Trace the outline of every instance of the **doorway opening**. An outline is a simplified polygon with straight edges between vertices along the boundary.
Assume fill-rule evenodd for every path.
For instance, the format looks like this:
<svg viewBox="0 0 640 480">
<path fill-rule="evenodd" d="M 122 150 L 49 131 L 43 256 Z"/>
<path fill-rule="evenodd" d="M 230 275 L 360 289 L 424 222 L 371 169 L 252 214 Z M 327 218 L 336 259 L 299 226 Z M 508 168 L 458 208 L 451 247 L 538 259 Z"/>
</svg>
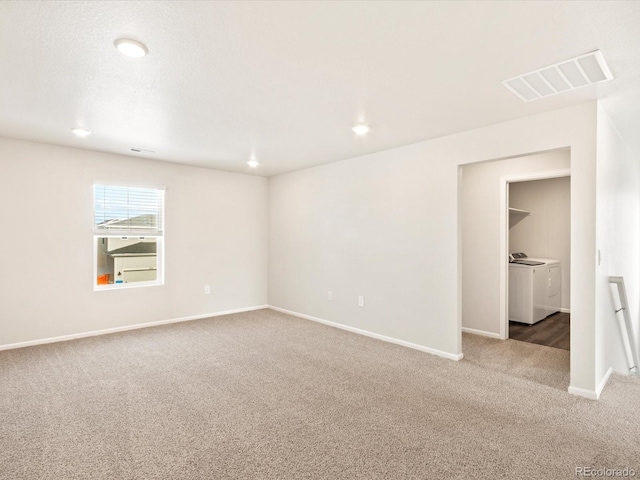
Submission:
<svg viewBox="0 0 640 480">
<path fill-rule="evenodd" d="M 560 285 L 560 308 L 565 310 L 558 313 L 570 314 L 569 282 L 571 266 L 569 255 L 553 253 L 538 247 L 559 242 L 554 236 L 559 230 L 548 226 L 554 224 L 543 211 L 540 201 L 530 204 L 526 199 L 529 191 L 518 192 L 518 189 L 531 190 L 546 188 L 543 181 L 556 179 L 570 187 L 571 153 L 569 147 L 555 150 L 464 165 L 460 167 L 459 194 L 461 310 L 462 349 L 465 359 L 486 368 L 496 369 L 506 374 L 543 384 L 565 391 L 570 381 L 570 352 L 561 348 L 537 345 L 516 340 L 515 331 L 509 332 L 509 253 L 525 253 L 530 260 L 541 258 L 553 259 L 556 255 L 563 270 L 559 276 L 566 272 L 566 286 L 554 276 L 559 273 L 552 270 L 552 298 Z M 532 229 L 550 228 L 551 236 L 532 244 L 526 242 L 535 239 L 509 240 L 509 216 L 521 215 L 520 221 L 512 220 L 512 227 L 517 223 L 523 237 L 531 234 Z M 565 234 L 570 227 L 570 195 L 567 199 Z M 554 319 L 546 313 L 545 305 L 546 326 L 554 323 Z M 509 214 L 509 207 L 522 211 Z M 570 232 L 566 244 L 570 248 Z M 518 205 L 516 199 L 522 199 L 523 204 Z M 568 315 L 562 321 L 571 320 Z M 563 290 L 566 294 L 562 301 Z M 542 226 L 535 224 L 542 221 Z"/>
<path fill-rule="evenodd" d="M 543 172 L 504 179 L 506 192 L 506 242 L 509 261 L 507 268 L 506 294 L 505 292 L 507 318 L 503 318 L 505 337 L 512 339 L 566 350 L 570 350 L 570 217 L 570 173 L 567 169 L 551 172 Z"/>
</svg>

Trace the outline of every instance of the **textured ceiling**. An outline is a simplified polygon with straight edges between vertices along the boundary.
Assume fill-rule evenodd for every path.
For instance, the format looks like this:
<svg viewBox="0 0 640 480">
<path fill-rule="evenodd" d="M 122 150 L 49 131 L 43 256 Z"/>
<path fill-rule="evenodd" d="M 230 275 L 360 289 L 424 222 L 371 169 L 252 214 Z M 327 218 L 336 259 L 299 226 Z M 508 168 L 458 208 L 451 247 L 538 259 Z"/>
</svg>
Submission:
<svg viewBox="0 0 640 480">
<path fill-rule="evenodd" d="M 317 165 L 580 103 L 599 98 L 640 159 L 640 2 L 97 2 L 28 2 L 0 1 L 0 135 L 266 176 Z M 615 77 L 613 81 L 525 104 L 499 84 L 501 80 L 596 49 L 601 49 Z M 127 36 L 147 44 L 149 56 L 136 60 L 124 57 L 113 47 L 114 39 Z M 355 137 L 350 127 L 361 118 L 373 127 L 367 138 Z M 81 140 L 69 131 L 78 124 L 92 129 L 92 135 Z M 245 164 L 253 152 L 262 165 L 254 171 Z M 156 151 L 145 155 L 131 153 L 131 147 Z"/>
</svg>

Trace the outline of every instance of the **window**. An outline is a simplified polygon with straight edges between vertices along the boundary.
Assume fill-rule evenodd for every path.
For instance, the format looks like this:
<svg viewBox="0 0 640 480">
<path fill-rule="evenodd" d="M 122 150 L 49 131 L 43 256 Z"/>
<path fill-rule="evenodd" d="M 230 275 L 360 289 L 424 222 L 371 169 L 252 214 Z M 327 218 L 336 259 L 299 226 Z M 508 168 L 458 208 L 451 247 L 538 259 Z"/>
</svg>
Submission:
<svg viewBox="0 0 640 480">
<path fill-rule="evenodd" d="M 157 189 L 94 184 L 94 289 L 122 288 L 129 286 L 159 285 L 163 284 L 163 247 L 164 231 L 163 227 L 164 199 L 164 190 Z"/>
</svg>

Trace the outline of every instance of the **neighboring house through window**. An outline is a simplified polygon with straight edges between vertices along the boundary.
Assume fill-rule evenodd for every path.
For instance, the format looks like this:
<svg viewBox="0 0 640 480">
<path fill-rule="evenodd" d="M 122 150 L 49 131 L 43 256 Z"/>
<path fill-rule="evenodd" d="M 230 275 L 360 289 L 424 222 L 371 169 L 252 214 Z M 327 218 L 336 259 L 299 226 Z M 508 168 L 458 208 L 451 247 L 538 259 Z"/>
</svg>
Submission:
<svg viewBox="0 0 640 480">
<path fill-rule="evenodd" d="M 163 285 L 164 189 L 158 189 L 94 184 L 94 288 L 100 289 L 120 288 L 130 286 Z"/>
</svg>

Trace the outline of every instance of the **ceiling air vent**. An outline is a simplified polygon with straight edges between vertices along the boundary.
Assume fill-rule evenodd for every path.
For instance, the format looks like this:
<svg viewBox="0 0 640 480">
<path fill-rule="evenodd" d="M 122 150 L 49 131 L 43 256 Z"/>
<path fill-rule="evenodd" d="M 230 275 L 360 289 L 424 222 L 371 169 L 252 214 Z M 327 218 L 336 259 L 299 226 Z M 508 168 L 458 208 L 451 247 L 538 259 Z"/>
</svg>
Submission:
<svg viewBox="0 0 640 480">
<path fill-rule="evenodd" d="M 585 86 L 613 79 L 613 77 L 600 51 L 599 50 L 567 60 L 503 81 L 502 84 L 522 100 L 527 102 L 569 91 Z"/>
</svg>

